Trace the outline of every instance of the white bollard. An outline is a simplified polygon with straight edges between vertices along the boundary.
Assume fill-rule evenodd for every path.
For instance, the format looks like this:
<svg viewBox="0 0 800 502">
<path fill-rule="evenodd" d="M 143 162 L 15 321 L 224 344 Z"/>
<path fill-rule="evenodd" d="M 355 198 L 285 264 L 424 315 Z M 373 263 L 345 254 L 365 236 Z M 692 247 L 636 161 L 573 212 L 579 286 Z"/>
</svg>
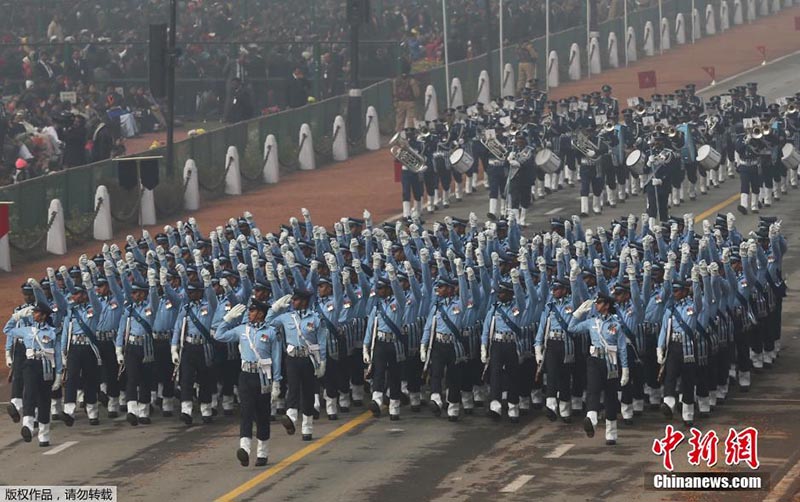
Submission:
<svg viewBox="0 0 800 502">
<path fill-rule="evenodd" d="M 464 102 L 463 97 L 463 91 L 461 83 L 459 77 L 454 77 L 451 82 L 450 89 L 450 99 L 451 107 L 455 109 L 460 106 L 463 106 Z"/>
<path fill-rule="evenodd" d="M 570 49 L 570 53 L 568 69 L 569 79 L 575 81 L 580 80 L 581 76 L 580 58 L 580 49 L 578 43 L 573 43 Z"/>
<path fill-rule="evenodd" d="M 337 115 L 334 121 L 333 128 L 332 144 L 333 156 L 334 161 L 342 161 L 347 160 L 348 156 L 347 134 L 344 119 L 341 115 Z"/>
<path fill-rule="evenodd" d="M 225 183 L 225 188 L 224 193 L 228 195 L 239 195 L 242 193 L 241 188 L 241 182 L 239 156 L 237 146 L 229 146 L 229 147 L 226 153 L 225 164 L 226 168 Z"/>
<path fill-rule="evenodd" d="M 437 96 L 436 91 L 433 85 L 428 85 L 426 89 L 425 96 L 425 104 L 424 119 L 427 121 L 434 121 L 438 119 L 438 107 Z"/>
<path fill-rule="evenodd" d="M 96 190 L 94 206 L 96 208 L 100 206 L 93 223 L 93 240 L 106 241 L 113 239 L 113 228 L 111 214 L 111 203 L 108 190 L 105 185 L 99 185 Z"/>
<path fill-rule="evenodd" d="M 743 8 L 742 4 L 742 0 L 734 0 L 733 7 L 733 25 L 739 25 L 743 24 L 744 20 Z"/>
<path fill-rule="evenodd" d="M 146 226 L 155 225 L 157 221 L 156 218 L 156 212 L 154 200 L 154 194 L 153 190 L 141 188 L 142 192 L 141 197 L 139 217 L 139 222 L 141 226 Z"/>
<path fill-rule="evenodd" d="M 626 36 L 625 48 L 628 62 L 633 62 L 637 61 L 638 54 L 637 53 L 637 42 L 636 33 L 634 28 L 629 26 L 627 29 Z"/>
<path fill-rule="evenodd" d="M 780 0 L 773 0 L 772 3 L 771 9 L 772 13 L 776 13 L 780 11 L 783 7 Z"/>
<path fill-rule="evenodd" d="M 268 184 L 274 184 L 278 183 L 280 174 L 278 158 L 279 156 L 279 152 L 277 142 L 275 137 L 273 134 L 269 134 L 266 138 L 264 143 L 263 166 L 262 173 L 264 182 Z"/>
<path fill-rule="evenodd" d="M 373 151 L 380 149 L 380 142 L 379 121 L 377 111 L 373 106 L 369 106 L 366 115 L 366 139 L 365 143 L 368 150 Z"/>
<path fill-rule="evenodd" d="M 694 37 L 694 41 L 700 39 L 702 35 L 701 23 L 700 18 L 700 14 L 698 9 L 694 9 L 692 12 L 692 21 L 691 25 L 692 31 L 692 36 Z"/>
<path fill-rule="evenodd" d="M 768 16 L 769 14 L 769 0 L 760 0 L 759 5 L 759 10 L 758 15 L 762 17 Z"/>
<path fill-rule="evenodd" d="M 491 100 L 491 94 L 489 74 L 485 69 L 479 73 L 478 88 L 477 97 L 476 101 L 479 101 L 487 105 Z"/>
<path fill-rule="evenodd" d="M 0 201 L 0 270 L 11 272 L 11 262 L 9 236 L 10 228 L 9 214 L 11 206 L 14 202 Z"/>
<path fill-rule="evenodd" d="M 705 29 L 706 35 L 712 36 L 716 34 L 716 22 L 714 10 L 714 6 L 710 4 L 706 6 L 705 17 L 706 22 L 705 25 Z M 699 39 L 699 29 L 695 37 Z"/>
<path fill-rule="evenodd" d="M 52 220 L 52 224 L 47 232 L 46 251 L 52 254 L 61 255 L 65 254 L 67 250 L 63 209 L 60 199 L 53 199 L 49 205 L 48 214 L 48 223 Z"/>
<path fill-rule="evenodd" d="M 590 74 L 596 75 L 601 73 L 602 69 L 601 62 L 601 53 L 599 45 L 599 40 L 595 37 L 591 37 L 589 45 L 589 64 Z"/>
<path fill-rule="evenodd" d="M 298 154 L 299 169 L 304 170 L 314 170 L 316 166 L 315 163 L 315 156 L 313 146 L 313 139 L 311 130 L 309 124 L 303 123 L 299 132 L 298 147 L 299 145 Z"/>
<path fill-rule="evenodd" d="M 558 55 L 556 51 L 552 50 L 549 55 L 548 59 L 547 68 L 547 83 L 548 87 L 559 87 L 559 64 Z"/>
<path fill-rule="evenodd" d="M 676 44 L 682 45 L 686 43 L 686 31 L 685 26 L 684 17 L 682 13 L 678 13 L 676 17 L 675 24 L 675 38 Z"/>
<path fill-rule="evenodd" d="M 755 0 L 747 0 L 746 9 L 746 19 L 748 23 L 753 22 L 756 18 L 756 4 Z"/>
<path fill-rule="evenodd" d="M 647 21 L 644 27 L 643 42 L 643 49 L 645 56 L 649 57 L 654 55 L 655 51 L 654 33 L 652 21 Z"/>
<path fill-rule="evenodd" d="M 506 63 L 504 67 L 502 87 L 501 96 L 515 95 L 515 74 L 512 66 L 510 63 Z"/>
<path fill-rule="evenodd" d="M 720 5 L 720 31 L 724 32 L 730 29 L 730 13 L 727 0 L 723 0 Z"/>
<path fill-rule="evenodd" d="M 195 161 L 192 159 L 187 159 L 184 166 L 183 175 L 183 182 L 185 187 L 184 194 L 184 209 L 187 211 L 197 211 L 200 205 L 199 174 Z"/>
<path fill-rule="evenodd" d="M 671 48 L 671 35 L 669 21 L 666 17 L 661 19 L 661 26 L 660 49 L 662 52 L 667 51 Z"/>
<path fill-rule="evenodd" d="M 618 45 L 616 35 L 613 31 L 609 32 L 607 48 L 609 65 L 612 68 L 618 68 L 619 64 Z"/>
</svg>

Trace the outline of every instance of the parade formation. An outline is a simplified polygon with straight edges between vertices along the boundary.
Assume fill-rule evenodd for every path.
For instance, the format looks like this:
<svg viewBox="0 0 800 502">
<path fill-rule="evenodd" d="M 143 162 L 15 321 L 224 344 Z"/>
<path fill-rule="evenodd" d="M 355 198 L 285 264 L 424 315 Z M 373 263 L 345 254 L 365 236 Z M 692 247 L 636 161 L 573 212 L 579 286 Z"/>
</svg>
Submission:
<svg viewBox="0 0 800 502">
<path fill-rule="evenodd" d="M 444 121 L 407 128 L 392 139 L 392 153 L 403 165 L 403 220 L 375 225 L 368 210 L 325 227 L 313 223 L 308 209 L 273 233 L 262 233 L 249 211 L 203 234 L 193 217 L 155 235 L 129 236 L 122 250 L 114 243 L 70 266 L 53 267 L 22 285 L 23 301 L 6 324 L 6 362 L 12 371 L 11 419 L 22 423 L 21 436 L 31 442 L 38 427 L 38 445 L 49 446 L 52 419 L 72 428 L 83 406 L 90 426 L 123 413 L 131 426 L 150 425 L 153 412 L 191 426 L 197 407 L 203 424 L 238 411 L 241 427 L 236 457 L 243 466 L 268 463 L 271 419 L 279 421 L 290 436 L 299 428 L 303 440 L 313 440 L 314 422 L 324 414 L 329 421 L 364 406 L 378 419 L 400 420 L 403 408 L 455 420 L 481 411 L 491 419 L 518 423 L 520 416 L 541 412 L 552 422 L 580 419 L 587 437 L 603 429 L 606 445 L 617 444 L 619 415 L 625 428 L 648 410 L 690 425 L 709 414 L 733 392 L 749 391 L 754 370 L 771 368 L 780 353 L 782 301 L 786 293 L 781 260 L 787 249 L 778 217 L 760 216 L 757 228 L 740 229 L 732 212 L 696 222 L 693 214 L 676 214 L 684 196 L 692 199 L 738 173 L 742 182 L 740 213 L 759 212 L 798 184 L 800 118 L 794 96 L 768 106 L 753 83 L 703 103 L 691 85 L 670 95 L 631 99 L 621 112 L 609 86 L 584 97 L 549 102 L 545 93 L 526 87 L 520 97 L 449 111 Z M 549 230 L 523 236 L 532 202 L 574 183 L 580 185 L 580 206 L 570 218 L 551 218 Z M 479 188 L 477 177 L 482 168 L 489 191 L 488 219 L 443 217 L 438 221 L 422 221 Z M 592 228 L 581 219 L 644 192 L 647 211 Z"/>
</svg>

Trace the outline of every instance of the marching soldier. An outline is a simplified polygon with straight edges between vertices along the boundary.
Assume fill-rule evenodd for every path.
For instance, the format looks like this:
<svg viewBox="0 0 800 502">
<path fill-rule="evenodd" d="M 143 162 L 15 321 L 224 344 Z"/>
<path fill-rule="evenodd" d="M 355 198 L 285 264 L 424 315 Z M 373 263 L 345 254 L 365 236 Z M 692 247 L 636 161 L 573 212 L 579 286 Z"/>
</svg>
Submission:
<svg viewBox="0 0 800 502">
<path fill-rule="evenodd" d="M 15 423 L 19 423 L 23 404 L 24 374 L 25 348 L 24 341 L 20 338 L 13 338 L 8 335 L 11 329 L 33 325 L 33 320 L 28 309 L 29 315 L 23 316 L 17 314 L 26 308 L 35 306 L 36 300 L 32 286 L 26 282 L 21 287 L 24 303 L 16 307 L 11 319 L 5 325 L 3 331 L 7 336 L 5 348 L 5 354 L 6 364 L 12 372 L 11 387 L 11 397 L 10 402 L 7 406 L 7 412 Z M 13 364 L 15 358 L 19 363 L 16 369 Z"/>
<path fill-rule="evenodd" d="M 124 293 L 117 282 L 114 265 L 111 261 L 104 261 L 103 266 L 105 275 L 97 278 L 96 293 L 102 307 L 97 324 L 97 337 L 99 341 L 99 349 L 102 362 L 101 368 L 102 378 L 100 397 L 107 400 L 107 412 L 109 418 L 116 418 L 120 410 L 120 394 L 119 367 L 115 353 L 115 343 L 125 300 Z"/>
</svg>

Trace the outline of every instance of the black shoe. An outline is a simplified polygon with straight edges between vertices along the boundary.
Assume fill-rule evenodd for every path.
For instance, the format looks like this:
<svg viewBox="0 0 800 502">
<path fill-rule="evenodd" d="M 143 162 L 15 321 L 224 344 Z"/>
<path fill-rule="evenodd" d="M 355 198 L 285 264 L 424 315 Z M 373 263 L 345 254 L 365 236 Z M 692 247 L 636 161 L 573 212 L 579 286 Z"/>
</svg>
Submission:
<svg viewBox="0 0 800 502">
<path fill-rule="evenodd" d="M 258 457 L 255 463 L 256 468 L 257 467 L 261 467 L 266 466 L 268 462 L 268 458 L 264 458 Z"/>
<path fill-rule="evenodd" d="M 665 403 L 660 404 L 660 410 L 661 410 L 665 418 L 669 420 L 672 419 L 673 415 L 672 409 Z"/>
<path fill-rule="evenodd" d="M 497 220 L 497 216 L 494 214 L 490 212 L 486 214 L 488 220 L 492 221 L 496 221 Z"/>
<path fill-rule="evenodd" d="M 433 412 L 434 416 L 439 417 L 441 416 L 442 411 L 440 406 L 436 403 L 432 401 L 431 400 L 430 405 L 431 411 Z"/>
<path fill-rule="evenodd" d="M 740 392 L 746 393 L 749 392 L 750 387 L 749 385 L 745 386 L 739 385 L 739 388 Z"/>
<path fill-rule="evenodd" d="M 193 420 L 191 415 L 185 413 L 181 413 L 180 418 L 184 423 L 184 424 L 188 426 L 192 425 Z"/>
<path fill-rule="evenodd" d="M 631 419 L 623 419 L 623 423 L 628 426 L 632 426 L 634 423 L 635 422 Z"/>
<path fill-rule="evenodd" d="M 212 419 L 213 413 L 212 416 L 202 416 L 201 419 L 202 423 L 205 424 L 210 424 L 212 423 Z"/>
<path fill-rule="evenodd" d="M 329 415 L 328 416 L 328 420 L 333 421 L 338 420 L 338 418 L 337 414 L 331 414 Z"/>
<path fill-rule="evenodd" d="M 39 447 L 49 447 L 50 445 L 50 443 L 46 441 L 42 442 L 39 442 Z"/>
<path fill-rule="evenodd" d="M 400 420 L 400 416 L 398 415 L 394 415 L 390 414 L 389 419 L 390 417 L 390 421 L 398 421 Z"/>
<path fill-rule="evenodd" d="M 51 415 L 51 422 L 56 421 L 61 421 L 62 419 L 61 414 L 57 413 Z"/>
<path fill-rule="evenodd" d="M 312 414 L 314 420 L 318 420 L 320 416 L 320 411 L 315 409 Z"/>
<path fill-rule="evenodd" d="M 118 418 L 119 414 L 118 412 L 114 411 L 109 411 L 107 415 L 109 419 L 113 419 Z"/>
<path fill-rule="evenodd" d="M 99 419 L 95 418 L 93 419 L 89 419 L 89 424 L 92 426 L 98 426 L 100 423 Z"/>
<path fill-rule="evenodd" d="M 212 417 L 214 417 L 218 415 L 218 411 L 216 407 L 215 407 L 213 408 L 212 409 Z"/>
<path fill-rule="evenodd" d="M 232 416 L 234 415 L 234 411 L 232 410 L 223 410 L 223 415 L 226 416 Z"/>
<path fill-rule="evenodd" d="M 363 406 L 363 401 L 361 400 L 353 400 L 353 406 L 359 407 Z"/>
<path fill-rule="evenodd" d="M 588 213 L 584 212 L 581 212 L 580 215 L 580 217 L 587 217 L 589 216 Z"/>
<path fill-rule="evenodd" d="M 24 425 L 21 429 L 21 435 L 23 439 L 26 443 L 31 442 L 32 438 L 32 433 L 31 429 Z"/>
<path fill-rule="evenodd" d="M 344 413 L 348 413 L 350 410 L 350 408 L 348 407 L 344 407 L 340 406 L 340 411 Z"/>
<path fill-rule="evenodd" d="M 132 426 L 137 426 L 139 421 L 138 422 L 138 418 L 135 414 L 131 413 L 127 413 L 126 418 L 127 422 Z"/>
<path fill-rule="evenodd" d="M 459 418 L 458 416 L 448 416 L 448 421 L 453 422 L 457 422 Z"/>
<path fill-rule="evenodd" d="M 143 417 L 139 419 L 139 423 L 143 425 L 150 425 L 151 423 L 151 419 L 148 417 Z"/>
<path fill-rule="evenodd" d="M 501 415 L 495 411 L 494 411 L 490 409 L 487 413 L 487 416 L 495 421 L 499 421 L 501 417 Z"/>
<path fill-rule="evenodd" d="M 173 412 L 171 411 L 162 411 L 162 417 L 168 418 L 173 416 Z"/>
<path fill-rule="evenodd" d="M 411 405 L 410 408 L 411 411 L 416 413 L 421 411 L 421 406 L 419 405 Z"/>
<path fill-rule="evenodd" d="M 66 413 L 62 413 L 62 419 L 66 426 L 68 427 L 72 427 L 74 423 L 74 417 Z"/>
<path fill-rule="evenodd" d="M 571 416 L 566 416 L 568 417 L 561 417 L 562 422 L 566 424 L 570 424 L 573 422 Z"/>
<path fill-rule="evenodd" d="M 465 415 L 473 415 L 474 411 L 471 407 L 470 409 L 464 409 L 463 411 Z"/>
<path fill-rule="evenodd" d="M 510 423 L 515 424 L 519 423 L 519 417 L 509 417 Z"/>
<path fill-rule="evenodd" d="M 594 437 L 595 432 L 594 427 L 589 417 L 585 417 L 583 421 L 583 427 L 587 437 L 591 438 Z"/>
<path fill-rule="evenodd" d="M 288 416 L 284 414 L 280 418 L 281 423 L 286 430 L 288 435 L 294 435 L 296 431 L 295 426 L 293 422 Z"/>
<path fill-rule="evenodd" d="M 555 411 L 548 407 L 545 408 L 545 413 L 548 419 L 552 422 L 553 422 L 557 420 L 557 415 Z"/>
<path fill-rule="evenodd" d="M 302 440 L 305 441 L 311 441 L 312 439 L 312 434 L 303 434 L 302 436 Z"/>
<path fill-rule="evenodd" d="M 616 440 L 606 440 L 606 445 L 610 446 L 615 445 L 616 445 Z"/>
<path fill-rule="evenodd" d="M 249 464 L 249 456 L 248 452 L 244 449 L 243 448 L 239 448 L 236 453 L 236 456 L 242 466 L 247 467 Z"/>
<path fill-rule="evenodd" d="M 744 206 L 740 205 L 738 207 L 737 205 L 737 209 L 741 214 L 745 215 L 748 214 L 748 210 Z"/>
<path fill-rule="evenodd" d="M 6 409 L 9 416 L 10 416 L 14 423 L 19 423 L 21 419 L 20 415 L 15 405 L 10 403 L 9 402 Z"/>
<path fill-rule="evenodd" d="M 369 403 L 368 407 L 369 409 L 372 413 L 374 418 L 379 418 L 381 414 L 381 410 L 379 404 L 373 400 Z"/>
</svg>

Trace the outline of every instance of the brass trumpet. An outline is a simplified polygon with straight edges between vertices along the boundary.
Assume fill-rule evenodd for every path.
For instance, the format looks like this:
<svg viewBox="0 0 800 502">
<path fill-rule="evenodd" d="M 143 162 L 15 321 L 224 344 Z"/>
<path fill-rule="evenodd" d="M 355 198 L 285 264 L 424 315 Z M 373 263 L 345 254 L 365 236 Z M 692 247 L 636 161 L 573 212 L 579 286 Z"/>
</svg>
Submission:
<svg viewBox="0 0 800 502">
<path fill-rule="evenodd" d="M 411 171 L 417 173 L 422 173 L 428 168 L 425 157 L 424 157 L 410 146 L 407 139 L 399 131 L 390 139 L 390 152 L 393 157 Z"/>
<path fill-rule="evenodd" d="M 677 136 L 679 132 L 676 128 L 675 126 L 670 126 L 667 130 L 667 135 L 668 137 L 673 138 Z"/>
<path fill-rule="evenodd" d="M 609 120 L 608 122 L 607 120 L 603 126 L 603 131 L 607 133 L 610 133 L 614 131 L 615 125 L 613 121 Z"/>
</svg>

